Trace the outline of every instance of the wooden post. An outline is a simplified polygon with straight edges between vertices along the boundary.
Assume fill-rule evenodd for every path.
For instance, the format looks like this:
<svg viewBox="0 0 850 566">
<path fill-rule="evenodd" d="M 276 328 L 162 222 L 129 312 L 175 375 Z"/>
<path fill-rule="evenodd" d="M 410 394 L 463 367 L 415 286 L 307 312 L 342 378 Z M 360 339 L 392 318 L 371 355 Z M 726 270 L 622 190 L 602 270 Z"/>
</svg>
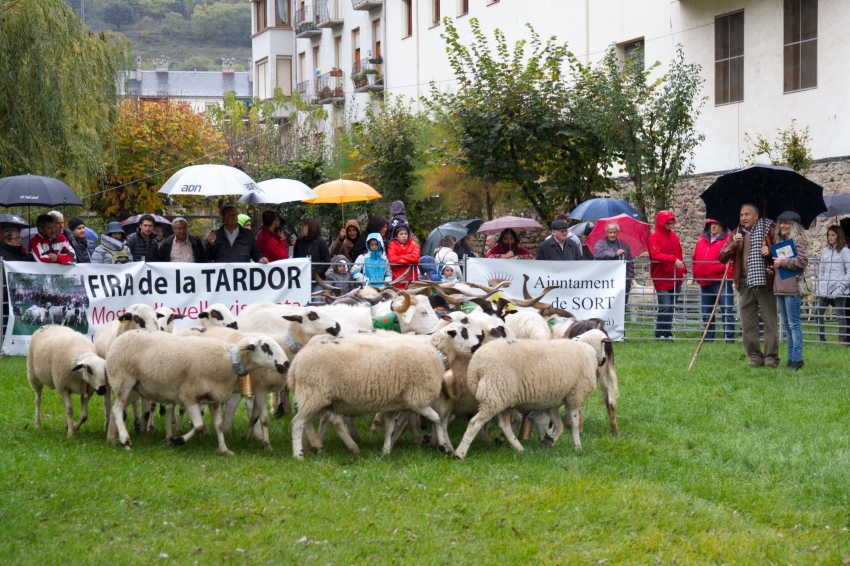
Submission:
<svg viewBox="0 0 850 566">
<path fill-rule="evenodd" d="M 714 318 L 715 313 L 718 306 L 720 297 L 723 292 L 728 273 L 728 268 L 724 269 L 724 273 L 718 294 L 716 298 L 714 306 L 695 353 L 688 369 L 689 372 L 694 365 L 701 348 L 703 344 L 709 328 Z"/>
</svg>

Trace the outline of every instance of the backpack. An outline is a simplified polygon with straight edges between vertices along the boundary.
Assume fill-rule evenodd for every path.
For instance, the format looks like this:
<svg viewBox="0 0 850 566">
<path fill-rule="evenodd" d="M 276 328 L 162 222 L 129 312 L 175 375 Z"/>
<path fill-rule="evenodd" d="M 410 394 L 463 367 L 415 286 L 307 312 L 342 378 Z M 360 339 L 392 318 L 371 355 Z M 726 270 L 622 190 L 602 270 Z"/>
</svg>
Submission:
<svg viewBox="0 0 850 566">
<path fill-rule="evenodd" d="M 126 246 L 125 246 L 118 250 L 110 250 L 112 254 L 111 259 L 111 264 L 122 264 L 127 263 L 132 261 Z"/>
</svg>

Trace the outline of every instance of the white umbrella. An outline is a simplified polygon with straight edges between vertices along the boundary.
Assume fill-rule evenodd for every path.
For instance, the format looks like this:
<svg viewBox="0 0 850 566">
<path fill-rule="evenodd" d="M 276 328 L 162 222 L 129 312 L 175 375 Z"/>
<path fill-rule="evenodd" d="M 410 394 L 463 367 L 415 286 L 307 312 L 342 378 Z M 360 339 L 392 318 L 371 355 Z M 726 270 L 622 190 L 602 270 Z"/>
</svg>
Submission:
<svg viewBox="0 0 850 566">
<path fill-rule="evenodd" d="M 172 196 L 180 195 L 187 196 L 205 196 L 242 195 L 257 188 L 256 184 L 253 179 L 239 169 L 222 165 L 207 164 L 186 167 L 174 174 L 157 192 Z"/>
<path fill-rule="evenodd" d="M 276 178 L 257 183 L 257 189 L 248 192 L 239 199 L 239 203 L 254 204 L 278 204 L 288 202 L 299 202 L 308 199 L 317 198 L 319 195 L 314 192 L 309 186 L 297 180 L 289 179 Z"/>
</svg>

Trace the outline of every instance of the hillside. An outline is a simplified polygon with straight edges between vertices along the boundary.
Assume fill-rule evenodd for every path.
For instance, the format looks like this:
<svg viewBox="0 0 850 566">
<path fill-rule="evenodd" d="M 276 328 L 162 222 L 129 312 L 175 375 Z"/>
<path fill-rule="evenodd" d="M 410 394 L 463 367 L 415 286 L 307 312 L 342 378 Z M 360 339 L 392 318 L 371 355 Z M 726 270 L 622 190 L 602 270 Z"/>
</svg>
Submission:
<svg viewBox="0 0 850 566">
<path fill-rule="evenodd" d="M 251 55 L 250 30 L 250 3 L 246 0 L 210 0 L 204 3 L 199 0 L 67 0 L 80 14 L 85 13 L 85 21 L 92 32 L 108 30 L 123 34 L 131 42 L 133 62 L 137 56 L 142 57 L 142 68 L 148 70 L 155 69 L 155 59 L 163 55 L 168 56 L 170 70 L 220 70 L 222 58 L 236 58 L 236 71 L 247 70 Z"/>
</svg>

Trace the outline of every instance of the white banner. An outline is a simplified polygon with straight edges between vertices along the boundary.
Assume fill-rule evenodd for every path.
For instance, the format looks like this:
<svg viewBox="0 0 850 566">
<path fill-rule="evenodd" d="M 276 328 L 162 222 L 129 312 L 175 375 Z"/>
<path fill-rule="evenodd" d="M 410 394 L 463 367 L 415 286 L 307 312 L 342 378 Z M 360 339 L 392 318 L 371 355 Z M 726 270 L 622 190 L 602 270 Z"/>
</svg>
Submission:
<svg viewBox="0 0 850 566">
<path fill-rule="evenodd" d="M 502 281 L 509 281 L 510 285 L 502 288 L 507 298 L 523 299 L 522 288 L 524 274 L 529 276 L 527 288 L 530 295 L 535 298 L 548 286 L 558 286 L 541 300 L 555 307 L 570 312 L 579 319 L 599 318 L 605 321 L 605 328 L 612 340 L 622 340 L 624 330 L 625 314 L 626 266 L 623 261 L 536 261 L 470 258 L 467 263 L 467 281 L 493 286 Z"/>
<path fill-rule="evenodd" d="M 267 264 L 247 263 L 132 263 L 120 265 L 83 264 L 71 266 L 24 262 L 8 262 L 4 263 L 10 311 L 1 353 L 8 355 L 26 355 L 32 333 L 44 324 L 65 324 L 92 338 L 101 325 L 116 319 L 131 305 L 141 303 L 156 308 L 166 306 L 186 315 L 185 319 L 175 322 L 175 327 L 190 326 L 196 322 L 198 314 L 213 303 L 224 303 L 236 317 L 244 307 L 256 302 L 267 301 L 298 306 L 309 304 L 311 294 L 310 263 L 308 259 L 290 259 Z"/>
</svg>

